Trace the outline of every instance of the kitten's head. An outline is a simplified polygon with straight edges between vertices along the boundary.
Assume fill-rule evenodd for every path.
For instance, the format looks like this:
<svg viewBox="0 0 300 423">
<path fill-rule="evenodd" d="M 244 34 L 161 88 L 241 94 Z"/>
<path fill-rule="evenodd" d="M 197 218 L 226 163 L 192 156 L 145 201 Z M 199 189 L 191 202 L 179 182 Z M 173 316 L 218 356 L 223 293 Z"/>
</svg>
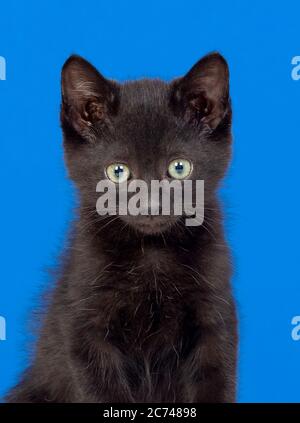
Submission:
<svg viewBox="0 0 300 423">
<path fill-rule="evenodd" d="M 230 158 L 231 130 L 231 111 L 229 95 L 228 67 L 223 57 L 216 52 L 199 60 L 185 76 L 167 83 L 160 80 L 141 80 L 120 84 L 105 78 L 89 63 L 81 57 L 71 56 L 66 62 L 62 71 L 62 103 L 61 118 L 64 135 L 65 156 L 70 175 L 79 189 L 82 206 L 82 210 L 95 210 L 96 202 L 99 196 L 95 189 L 99 180 L 108 180 L 117 186 L 120 180 L 127 184 L 133 179 L 141 180 L 149 184 L 151 180 L 204 180 L 205 188 L 205 202 L 214 197 L 215 191 L 226 170 Z M 171 227 L 181 218 L 172 214 L 168 216 L 154 215 L 135 216 L 129 215 L 117 218 L 144 233 L 157 233 Z"/>
</svg>

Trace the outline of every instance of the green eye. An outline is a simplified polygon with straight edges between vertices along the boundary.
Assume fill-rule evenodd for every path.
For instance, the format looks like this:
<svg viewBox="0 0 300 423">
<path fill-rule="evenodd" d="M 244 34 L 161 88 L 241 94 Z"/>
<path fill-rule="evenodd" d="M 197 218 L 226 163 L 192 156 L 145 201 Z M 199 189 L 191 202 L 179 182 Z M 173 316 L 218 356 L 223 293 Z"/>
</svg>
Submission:
<svg viewBox="0 0 300 423">
<path fill-rule="evenodd" d="M 124 182 L 128 180 L 130 176 L 130 171 L 127 165 L 120 163 L 113 163 L 106 168 L 106 174 L 109 179 L 113 182 L 116 183 L 120 183 Z"/>
<path fill-rule="evenodd" d="M 192 170 L 192 166 L 191 162 L 185 159 L 176 159 L 172 161 L 171 161 L 168 168 L 168 172 L 169 176 L 175 179 L 183 179 L 189 176 Z"/>
</svg>

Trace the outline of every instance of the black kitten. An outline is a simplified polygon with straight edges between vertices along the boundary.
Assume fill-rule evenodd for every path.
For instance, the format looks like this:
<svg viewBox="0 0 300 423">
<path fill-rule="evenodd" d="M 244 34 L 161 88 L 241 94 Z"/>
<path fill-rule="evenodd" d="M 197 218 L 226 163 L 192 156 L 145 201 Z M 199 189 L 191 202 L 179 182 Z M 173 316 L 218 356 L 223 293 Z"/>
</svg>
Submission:
<svg viewBox="0 0 300 423">
<path fill-rule="evenodd" d="M 9 402 L 234 402 L 236 397 L 236 372 L 237 322 L 230 284 L 231 270 L 229 253 L 224 237 L 216 190 L 226 170 L 231 155 L 231 113 L 227 64 L 219 54 L 210 54 L 202 59 L 183 77 L 168 83 L 157 80 L 144 80 L 120 84 L 106 79 L 89 63 L 77 56 L 70 57 L 62 69 L 62 105 L 61 118 L 64 137 L 65 156 L 70 176 L 78 188 L 80 199 L 79 218 L 75 224 L 69 248 L 43 324 L 33 361 L 20 382 L 7 396 Z M 99 180 L 105 178 L 111 164 L 116 177 L 126 168 L 134 177 L 146 181 L 172 178 L 167 167 L 175 158 L 190 164 L 189 180 L 205 180 L 205 216 L 202 226 L 185 227 L 183 216 L 98 216 L 95 206 L 97 199 L 96 186 Z"/>
</svg>

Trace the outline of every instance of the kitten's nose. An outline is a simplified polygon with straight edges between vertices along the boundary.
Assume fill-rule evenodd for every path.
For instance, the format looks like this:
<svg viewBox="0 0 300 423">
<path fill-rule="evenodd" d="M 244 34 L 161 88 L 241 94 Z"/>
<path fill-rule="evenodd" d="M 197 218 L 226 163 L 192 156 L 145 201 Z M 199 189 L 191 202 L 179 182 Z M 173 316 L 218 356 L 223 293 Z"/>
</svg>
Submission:
<svg viewBox="0 0 300 423">
<path fill-rule="evenodd" d="M 149 199 L 148 206 L 142 207 L 141 208 L 141 213 L 142 215 L 151 216 L 160 215 L 162 211 L 162 208 L 160 203 L 156 201 Z"/>
</svg>

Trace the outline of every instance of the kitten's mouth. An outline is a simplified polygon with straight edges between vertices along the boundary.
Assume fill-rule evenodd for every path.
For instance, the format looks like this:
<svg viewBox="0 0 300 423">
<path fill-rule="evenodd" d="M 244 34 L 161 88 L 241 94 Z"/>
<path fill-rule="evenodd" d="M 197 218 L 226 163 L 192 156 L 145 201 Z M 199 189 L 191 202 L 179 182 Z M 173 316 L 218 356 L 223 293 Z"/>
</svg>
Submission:
<svg viewBox="0 0 300 423">
<path fill-rule="evenodd" d="M 167 230 L 171 227 L 174 220 L 163 216 L 151 216 L 147 217 L 137 217 L 133 218 L 133 220 L 128 221 L 129 224 L 139 231 L 144 233 L 147 234 L 158 234 Z"/>
</svg>

